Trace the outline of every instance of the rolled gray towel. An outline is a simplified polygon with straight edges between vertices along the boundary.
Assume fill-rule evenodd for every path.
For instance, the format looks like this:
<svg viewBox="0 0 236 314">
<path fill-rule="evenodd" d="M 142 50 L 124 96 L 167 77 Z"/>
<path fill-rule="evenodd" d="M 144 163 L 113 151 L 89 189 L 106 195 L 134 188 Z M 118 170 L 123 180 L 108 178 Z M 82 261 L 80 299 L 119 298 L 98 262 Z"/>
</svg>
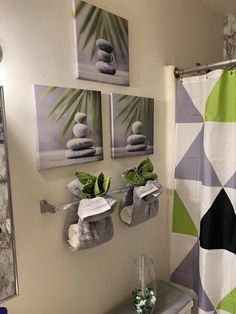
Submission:
<svg viewBox="0 0 236 314">
<path fill-rule="evenodd" d="M 82 193 L 81 191 L 84 185 L 76 178 L 77 179 L 75 179 L 71 181 L 67 184 L 67 188 L 69 191 L 70 192 L 75 196 L 80 199 L 82 198 Z"/>
<path fill-rule="evenodd" d="M 63 239 L 67 247 L 74 251 L 82 249 L 91 248 L 99 245 L 112 239 L 114 232 L 111 216 L 92 222 L 81 221 L 77 214 L 78 207 L 79 206 L 75 205 L 68 211 L 64 225 Z M 78 246 L 75 248 L 70 245 L 68 241 L 68 232 L 70 225 L 78 223 L 78 231 L 79 237 Z"/>
<path fill-rule="evenodd" d="M 75 224 L 77 224 L 79 219 L 77 213 L 78 207 L 79 206 L 75 205 L 68 210 L 64 224 L 63 235 L 63 239 L 65 243 L 65 245 L 73 251 L 77 250 L 71 246 L 68 242 L 68 232 L 70 225 Z"/>
</svg>

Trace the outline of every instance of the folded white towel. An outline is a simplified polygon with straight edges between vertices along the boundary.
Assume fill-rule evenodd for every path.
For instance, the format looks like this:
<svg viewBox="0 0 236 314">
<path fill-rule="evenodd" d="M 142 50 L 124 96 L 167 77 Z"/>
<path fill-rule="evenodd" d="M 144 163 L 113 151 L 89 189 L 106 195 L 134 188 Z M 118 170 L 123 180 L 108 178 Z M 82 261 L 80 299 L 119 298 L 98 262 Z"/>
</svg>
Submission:
<svg viewBox="0 0 236 314">
<path fill-rule="evenodd" d="M 97 198 L 87 199 L 82 199 L 79 204 L 78 211 L 78 215 L 82 221 L 88 217 L 89 217 L 102 214 L 110 210 L 111 209 L 110 202 L 103 197 L 95 197 Z"/>
<path fill-rule="evenodd" d="M 163 186 L 157 180 L 151 181 L 151 180 L 146 182 L 145 186 L 136 186 L 134 187 L 134 191 L 137 197 L 138 197 L 141 199 L 143 199 L 148 196 L 150 197 L 151 196 L 156 197 L 160 195 L 164 190 Z"/>
<path fill-rule="evenodd" d="M 79 227 L 78 222 L 77 224 L 73 224 L 69 226 L 68 233 L 68 241 L 71 246 L 76 249 L 78 249 L 80 243 L 79 240 Z"/>
<path fill-rule="evenodd" d="M 146 186 L 135 186 L 134 189 L 135 193 L 138 197 L 142 199 L 146 196 L 151 194 L 152 196 L 153 194 L 153 193 L 157 192 L 158 188 L 156 186 L 153 182 L 154 181 L 147 181 L 145 185 Z"/>
<path fill-rule="evenodd" d="M 110 198 L 112 197 L 107 197 L 107 195 L 105 198 L 108 203 L 110 206 L 111 207 L 117 203 L 117 200 Z"/>
</svg>

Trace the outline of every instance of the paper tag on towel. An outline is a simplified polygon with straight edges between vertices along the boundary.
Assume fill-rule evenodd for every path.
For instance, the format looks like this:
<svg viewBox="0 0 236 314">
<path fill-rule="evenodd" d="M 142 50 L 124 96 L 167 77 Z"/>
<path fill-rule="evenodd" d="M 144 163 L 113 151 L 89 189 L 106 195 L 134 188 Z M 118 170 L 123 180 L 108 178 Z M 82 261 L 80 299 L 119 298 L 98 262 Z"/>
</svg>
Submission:
<svg viewBox="0 0 236 314">
<path fill-rule="evenodd" d="M 88 217 L 103 213 L 111 209 L 111 207 L 107 200 L 105 198 L 101 197 L 95 197 L 97 198 L 87 199 L 82 199 L 79 204 L 78 211 L 78 216 L 79 216 L 81 220 L 83 220 Z"/>
</svg>

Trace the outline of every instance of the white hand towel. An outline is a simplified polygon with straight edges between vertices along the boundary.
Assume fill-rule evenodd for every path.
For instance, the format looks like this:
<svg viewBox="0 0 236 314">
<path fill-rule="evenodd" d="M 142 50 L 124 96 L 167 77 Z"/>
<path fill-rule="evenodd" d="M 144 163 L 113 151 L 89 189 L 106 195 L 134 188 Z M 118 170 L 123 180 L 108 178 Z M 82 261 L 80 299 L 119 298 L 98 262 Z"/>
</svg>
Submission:
<svg viewBox="0 0 236 314">
<path fill-rule="evenodd" d="M 79 240 L 79 229 L 78 222 L 77 224 L 73 224 L 69 226 L 68 233 L 68 241 L 71 246 L 76 249 L 78 248 L 80 243 Z"/>
<path fill-rule="evenodd" d="M 78 215 L 82 221 L 88 217 L 93 216 L 95 216 L 106 212 L 112 209 L 108 201 L 103 197 L 95 197 L 97 198 L 87 199 L 82 199 L 79 204 L 78 211 Z"/>
<path fill-rule="evenodd" d="M 145 186 L 135 186 L 134 189 L 136 195 L 141 199 L 142 199 L 146 196 L 151 195 L 149 194 L 153 195 L 156 191 L 157 193 L 158 189 L 154 183 L 152 182 L 154 181 L 147 181 Z"/>
</svg>

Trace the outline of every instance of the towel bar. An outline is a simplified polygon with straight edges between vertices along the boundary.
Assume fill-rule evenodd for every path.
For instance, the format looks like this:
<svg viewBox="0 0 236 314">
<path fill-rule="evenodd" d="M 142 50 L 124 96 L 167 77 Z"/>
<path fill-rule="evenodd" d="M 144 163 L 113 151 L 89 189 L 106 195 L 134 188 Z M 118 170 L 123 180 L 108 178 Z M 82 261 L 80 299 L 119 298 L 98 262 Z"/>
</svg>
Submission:
<svg viewBox="0 0 236 314">
<path fill-rule="evenodd" d="M 79 199 L 72 202 L 67 203 L 65 204 L 57 205 L 53 205 L 49 203 L 45 198 L 44 200 L 40 200 L 40 210 L 41 214 L 48 213 L 57 213 L 55 212 L 66 210 L 73 206 L 77 204 L 79 204 Z M 126 188 L 122 188 L 117 190 L 112 191 L 107 194 L 109 197 L 109 195 L 113 195 L 122 193 L 126 191 Z"/>
<path fill-rule="evenodd" d="M 79 204 L 80 200 L 81 199 L 75 200 L 72 202 L 67 203 L 59 205 L 53 205 L 49 203 L 46 199 L 42 199 L 44 200 L 40 200 L 40 210 L 41 214 L 48 213 L 55 213 L 61 211 L 66 210 L 73 206 L 77 204 Z M 106 194 L 108 195 L 106 196 L 110 196 L 123 193 L 128 189 L 126 188 L 122 188 L 120 189 L 114 190 Z M 162 185 L 158 192 L 157 196 L 161 195 L 165 189 Z"/>
</svg>

